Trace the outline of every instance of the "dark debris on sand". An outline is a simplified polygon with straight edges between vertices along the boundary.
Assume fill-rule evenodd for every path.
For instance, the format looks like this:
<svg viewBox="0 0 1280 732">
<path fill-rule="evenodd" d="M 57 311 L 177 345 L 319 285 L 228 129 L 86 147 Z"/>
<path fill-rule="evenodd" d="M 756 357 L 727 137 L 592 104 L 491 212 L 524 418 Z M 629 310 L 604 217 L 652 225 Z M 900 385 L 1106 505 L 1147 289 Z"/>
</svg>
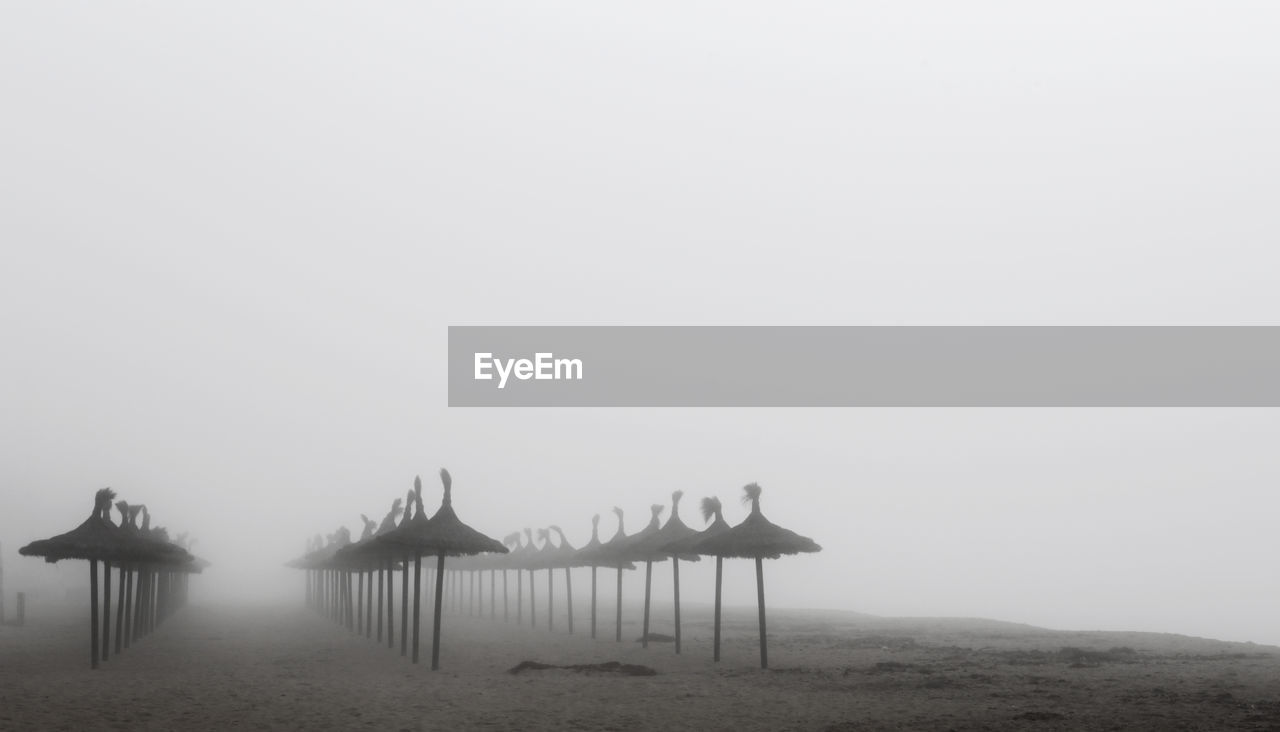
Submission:
<svg viewBox="0 0 1280 732">
<path fill-rule="evenodd" d="M 634 664 L 626 664 L 615 661 L 595 664 L 582 664 L 558 665 L 526 660 L 509 669 L 508 673 L 515 674 L 528 670 L 565 669 L 581 673 L 586 672 L 597 672 L 617 674 L 631 676 L 649 676 L 658 675 L 655 669 L 646 666 Z"/>
<path fill-rule="evenodd" d="M 659 633 L 650 632 L 647 636 L 648 642 L 675 643 L 675 636 Z M 644 642 L 645 636 L 642 635 L 635 640 L 636 643 Z"/>
</svg>

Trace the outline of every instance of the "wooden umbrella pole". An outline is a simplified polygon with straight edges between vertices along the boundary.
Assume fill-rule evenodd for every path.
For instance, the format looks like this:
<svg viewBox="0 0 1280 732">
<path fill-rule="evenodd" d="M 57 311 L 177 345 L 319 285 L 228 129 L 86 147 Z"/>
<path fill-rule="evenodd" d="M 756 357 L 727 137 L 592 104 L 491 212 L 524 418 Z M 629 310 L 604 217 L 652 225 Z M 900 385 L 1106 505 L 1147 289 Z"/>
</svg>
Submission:
<svg viewBox="0 0 1280 732">
<path fill-rule="evenodd" d="M 413 612 L 414 616 L 413 625 L 413 638 L 412 661 L 416 665 L 419 661 L 419 637 L 420 619 L 421 575 L 422 569 L 421 565 L 422 555 L 420 551 L 415 555 L 414 566 L 414 593 Z"/>
<path fill-rule="evenodd" d="M 597 568 L 594 564 L 591 568 L 592 585 L 591 592 L 591 638 L 596 639 L 597 621 Z"/>
<path fill-rule="evenodd" d="M 674 638 L 675 636 L 674 649 L 676 654 L 681 654 L 681 637 L 680 594 L 679 567 L 679 561 L 678 557 L 672 556 L 673 565 L 674 617 Z"/>
<path fill-rule="evenodd" d="M 553 632 L 554 603 L 553 600 L 554 596 L 553 585 L 554 569 L 549 567 L 547 570 L 548 574 L 548 631 Z"/>
<path fill-rule="evenodd" d="M 124 610 L 126 602 L 126 576 L 128 571 L 125 565 L 120 564 L 118 574 L 118 594 L 116 606 L 115 651 L 117 655 L 121 652 L 123 643 L 122 640 L 124 625 Z"/>
<path fill-rule="evenodd" d="M 383 613 L 384 583 L 385 567 L 379 566 L 378 570 L 377 585 L 377 606 L 375 615 L 376 619 L 376 642 L 381 643 L 383 635 Z"/>
<path fill-rule="evenodd" d="M 111 565 L 109 561 L 103 560 L 103 582 L 104 586 L 103 593 L 102 632 L 102 646 L 101 657 L 103 661 L 109 660 L 110 646 L 111 602 Z"/>
<path fill-rule="evenodd" d="M 352 585 L 353 581 L 352 572 L 349 570 L 344 570 L 344 591 L 346 595 L 347 621 L 347 630 L 353 632 L 357 632 L 356 617 L 355 611 Z"/>
<path fill-rule="evenodd" d="M 357 581 L 356 598 L 356 630 L 357 634 L 362 633 L 364 629 L 364 595 L 365 597 L 364 584 L 365 574 L 363 570 L 360 570 Z"/>
<path fill-rule="evenodd" d="M 99 665 L 99 648 L 98 644 L 99 632 L 98 619 L 99 609 L 98 586 L 98 562 L 95 558 L 90 560 L 91 606 L 90 610 L 91 618 L 91 669 L 97 669 Z"/>
<path fill-rule="evenodd" d="M 764 669 L 768 668 L 766 633 L 766 622 L 763 577 L 762 561 L 762 557 L 756 557 L 755 561 L 756 565 L 756 570 L 758 605 L 760 648 L 761 668 Z"/>
<path fill-rule="evenodd" d="M 509 622 L 508 588 L 507 577 L 507 570 L 504 568 L 503 573 L 504 581 L 503 586 L 504 590 L 503 594 L 504 600 L 504 622 Z"/>
<path fill-rule="evenodd" d="M 620 563 L 617 572 L 617 586 L 616 609 L 616 629 L 615 642 L 621 642 L 622 605 L 622 579 L 623 569 Z"/>
<path fill-rule="evenodd" d="M 407 653 L 408 618 L 409 582 L 408 572 L 410 560 L 407 554 L 402 557 L 402 582 L 401 607 L 402 611 L 401 620 L 401 631 L 400 654 L 403 658 Z"/>
<path fill-rule="evenodd" d="M 133 590 L 134 578 L 137 573 L 136 568 L 130 568 L 127 574 L 126 581 L 127 585 L 124 589 L 125 593 L 123 647 L 128 649 L 133 635 L 133 612 L 134 594 Z"/>
<path fill-rule="evenodd" d="M 523 570 L 517 569 L 517 623 L 518 626 L 522 624 L 523 610 Z"/>
<path fill-rule="evenodd" d="M 150 573 L 149 586 L 149 604 L 147 617 L 148 625 L 148 634 L 154 631 L 157 625 L 158 595 L 158 582 L 159 572 L 154 570 Z"/>
<path fill-rule="evenodd" d="M 372 638 L 373 618 L 373 575 L 372 570 L 366 570 L 367 578 L 365 606 L 365 632 L 366 638 Z"/>
<path fill-rule="evenodd" d="M 489 571 L 490 575 L 490 617 L 491 621 L 496 621 L 496 570 L 491 568 Z"/>
<path fill-rule="evenodd" d="M 716 663 L 720 661 L 721 635 L 721 609 L 722 575 L 723 557 L 717 555 L 716 560 L 716 571 L 714 601 L 714 639 L 713 643 L 714 647 L 713 659 Z"/>
<path fill-rule="evenodd" d="M 568 631 L 571 636 L 573 633 L 573 600 L 571 578 L 571 569 L 565 566 L 565 576 L 567 599 L 567 611 Z"/>
<path fill-rule="evenodd" d="M 387 624 L 387 646 L 389 649 L 394 648 L 393 632 L 394 620 L 393 613 L 394 599 L 393 595 L 394 585 L 394 576 L 393 572 L 394 562 L 392 558 L 388 557 L 387 562 L 387 595 L 386 602 Z"/>
<path fill-rule="evenodd" d="M 530 605 L 531 627 L 536 628 L 536 612 L 535 591 L 534 572 L 531 568 L 529 571 L 530 581 Z"/>
<path fill-rule="evenodd" d="M 439 670 L 441 618 L 441 605 L 443 590 L 444 568 L 445 557 L 443 551 L 438 555 L 436 579 L 436 594 L 434 600 L 432 661 L 432 670 Z"/>
<path fill-rule="evenodd" d="M 642 636 L 642 648 L 647 648 L 648 644 L 650 613 L 651 585 L 651 580 L 652 560 L 646 560 L 645 589 L 644 609 L 643 613 Z"/>
<path fill-rule="evenodd" d="M 138 641 L 143 635 L 143 621 L 145 610 L 144 598 L 148 572 L 145 568 L 139 568 L 136 572 L 136 583 L 133 616 L 133 628 L 130 635 L 132 641 Z"/>
</svg>

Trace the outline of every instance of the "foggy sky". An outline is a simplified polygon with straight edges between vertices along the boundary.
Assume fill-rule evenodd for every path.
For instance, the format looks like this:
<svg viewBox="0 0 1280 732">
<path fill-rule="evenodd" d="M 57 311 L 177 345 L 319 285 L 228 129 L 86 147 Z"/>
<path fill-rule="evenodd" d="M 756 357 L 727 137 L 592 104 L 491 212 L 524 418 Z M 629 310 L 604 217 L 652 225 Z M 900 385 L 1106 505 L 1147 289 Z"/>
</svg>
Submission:
<svg viewBox="0 0 1280 732">
<path fill-rule="evenodd" d="M 580 546 L 594 514 L 624 507 L 629 531 L 642 527 L 650 505 L 683 488 L 687 524 L 701 495 L 721 496 L 731 524 L 741 519 L 740 486 L 761 482 L 766 516 L 823 544 L 823 553 L 769 562 L 765 577 L 771 606 L 849 608 L 878 614 L 983 616 L 1062 628 L 1154 630 L 1279 644 L 1280 578 L 1274 569 L 1280 415 L 1265 409 L 450 410 L 444 405 L 447 325 L 1000 325 L 1277 325 L 1275 200 L 1280 200 L 1279 10 L 1259 3 L 1084 2 L 1052 9 L 1015 3 L 221 3 L 214 5 L 13 3 L 0 11 L 0 535 L 11 594 L 21 579 L 84 572 L 76 562 L 51 567 L 15 555 L 17 546 L 74 527 L 105 484 L 151 508 L 158 523 L 199 537 L 196 552 L 215 564 L 192 588 L 204 598 L 301 600 L 301 577 L 280 566 L 303 551 L 306 537 L 381 516 L 421 473 L 431 510 L 439 501 L 438 467 L 452 471 L 459 516 L 492 536 L 558 522 Z M 726 602 L 754 601 L 748 562 L 733 563 L 726 579 Z M 683 572 L 686 601 L 710 601 L 707 566 Z"/>
</svg>

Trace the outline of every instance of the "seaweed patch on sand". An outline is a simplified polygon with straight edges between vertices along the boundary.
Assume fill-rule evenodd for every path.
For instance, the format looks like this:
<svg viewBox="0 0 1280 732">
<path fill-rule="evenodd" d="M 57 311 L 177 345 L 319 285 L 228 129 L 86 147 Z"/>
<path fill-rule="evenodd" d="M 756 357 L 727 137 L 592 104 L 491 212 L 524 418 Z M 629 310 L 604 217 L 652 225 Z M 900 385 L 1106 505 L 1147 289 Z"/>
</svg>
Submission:
<svg viewBox="0 0 1280 732">
<path fill-rule="evenodd" d="M 594 664 L 584 664 L 558 665 L 526 660 L 509 669 L 508 673 L 515 674 L 528 670 L 565 669 L 581 673 L 590 672 L 597 672 L 636 676 L 650 676 L 657 675 L 657 671 L 650 667 L 634 664 L 624 664 L 616 661 Z"/>
</svg>

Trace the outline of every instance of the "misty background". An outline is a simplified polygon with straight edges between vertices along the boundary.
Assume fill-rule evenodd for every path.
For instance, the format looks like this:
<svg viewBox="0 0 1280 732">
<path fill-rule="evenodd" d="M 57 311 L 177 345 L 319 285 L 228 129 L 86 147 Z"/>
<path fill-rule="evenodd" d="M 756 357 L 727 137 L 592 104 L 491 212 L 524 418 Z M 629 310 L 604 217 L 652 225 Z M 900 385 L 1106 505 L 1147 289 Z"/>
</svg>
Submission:
<svg viewBox="0 0 1280 732">
<path fill-rule="evenodd" d="M 109 485 L 175 534 L 188 531 L 212 567 L 191 584 L 196 601 L 302 601 L 302 573 L 282 568 L 313 535 L 381 516 L 421 473 L 430 511 L 439 503 L 438 467 L 451 469 L 458 515 L 489 535 L 557 523 L 581 546 L 596 512 L 607 539 L 618 504 L 633 532 L 675 488 L 686 491 L 683 519 L 697 528 L 696 499 L 718 494 L 736 524 L 742 484 L 759 481 L 766 516 L 823 544 L 824 552 L 767 563 L 770 607 L 842 608 L 887 615 L 980 616 L 1067 629 L 1151 630 L 1280 644 L 1280 575 L 1275 572 L 1279 415 L 1270 409 L 447 409 L 447 325 L 1275 325 L 1280 146 L 1280 10 L 1264 3 L 1079 2 L 1066 7 L 995 3 L 653 2 L 639 3 L 5 3 L 0 9 L 0 527 L 8 593 L 56 581 L 83 586 L 84 564 L 18 558 L 17 546 L 70 529 L 89 515 L 94 489 Z M 726 603 L 754 602 L 751 565 L 727 561 Z M 711 563 L 682 568 L 686 602 L 710 602 Z M 670 568 L 655 569 L 655 597 L 668 597 Z M 642 573 L 631 573 L 627 600 L 637 599 Z"/>
</svg>

